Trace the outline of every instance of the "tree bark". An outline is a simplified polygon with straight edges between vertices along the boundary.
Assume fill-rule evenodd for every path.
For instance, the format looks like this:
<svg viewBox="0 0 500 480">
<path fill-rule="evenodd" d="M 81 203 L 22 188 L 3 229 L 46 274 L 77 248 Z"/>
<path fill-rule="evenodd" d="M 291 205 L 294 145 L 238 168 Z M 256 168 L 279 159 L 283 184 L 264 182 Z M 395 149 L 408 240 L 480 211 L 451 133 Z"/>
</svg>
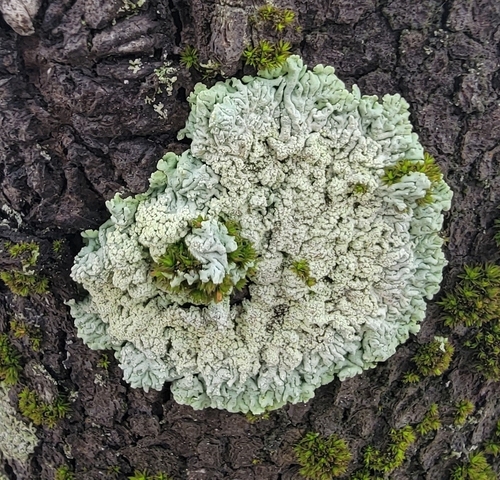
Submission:
<svg viewBox="0 0 500 480">
<path fill-rule="evenodd" d="M 485 381 L 471 366 L 471 352 L 462 345 L 467 331 L 444 328 L 437 305 L 431 303 L 420 334 L 401 346 L 390 360 L 352 379 L 323 386 L 309 403 L 285 407 L 252 424 L 242 415 L 208 409 L 200 412 L 173 402 L 168 389 L 148 393 L 128 387 L 111 353 L 109 369 L 97 367 L 101 354 L 82 345 L 64 302 L 82 293 L 68 276 L 75 255 L 81 247 L 80 231 L 98 227 L 108 216 L 104 203 L 118 192 L 132 194 L 143 192 L 159 158 L 167 151 L 183 152 L 189 145 L 176 139 L 190 111 L 186 98 L 199 80 L 211 85 L 217 80 L 254 72 L 240 60 L 244 47 L 265 33 L 278 38 L 278 32 L 262 32 L 249 19 L 260 5 L 250 0 L 147 0 L 141 5 L 130 0 L 53 0 L 12 15 L 13 2 L 0 1 L 0 25 L 0 271 L 13 268 L 5 242 L 35 241 L 41 246 L 36 271 L 49 279 L 50 293 L 23 297 L 12 294 L 3 283 L 0 287 L 0 332 L 8 333 L 22 356 L 21 382 L 9 392 L 13 405 L 23 385 L 53 395 L 61 394 L 71 399 L 71 414 L 52 429 L 43 426 L 36 431 L 41 442 L 27 463 L 4 459 L 0 469 L 8 479 L 53 479 L 56 468 L 67 464 L 79 479 L 127 478 L 136 470 L 163 471 L 176 479 L 292 480 L 301 478 L 292 447 L 306 431 L 337 434 L 348 441 L 353 457 L 347 477 L 360 467 L 366 445 L 384 449 L 391 430 L 419 423 L 433 402 L 439 405 L 444 428 L 421 438 L 409 450 L 404 465 L 389 476 L 393 480 L 447 479 L 457 461 L 454 451 L 465 457 L 470 450 L 490 438 L 500 417 L 499 384 Z M 299 28 L 286 37 L 310 67 L 320 63 L 334 65 L 337 75 L 348 85 L 357 84 L 365 95 L 401 94 L 410 103 L 414 128 L 426 150 L 434 155 L 454 193 L 453 206 L 445 221 L 447 268 L 442 288 L 451 289 L 463 265 L 498 261 L 499 254 L 493 238 L 500 199 L 500 72 L 499 68 L 500 4 L 497 0 L 356 0 L 284 0 L 275 3 L 295 11 Z M 414 386 L 401 381 L 418 346 L 436 335 L 447 335 L 457 350 L 451 367 L 442 377 L 429 377 Z M 37 352 L 26 338 L 14 339 L 9 323 L 13 318 L 42 329 L 42 344 Z M 180 55 L 186 44 L 196 47 L 201 64 L 219 63 L 214 75 L 181 66 Z M 476 412 L 463 428 L 453 428 L 453 405 L 464 398 L 476 404 Z M 175 82 L 161 83 L 154 71 L 165 66 L 176 70 L 166 76 Z M 55 251 L 53 242 L 61 240 L 61 250 Z M 111 468 L 120 467 L 114 478 Z"/>
</svg>

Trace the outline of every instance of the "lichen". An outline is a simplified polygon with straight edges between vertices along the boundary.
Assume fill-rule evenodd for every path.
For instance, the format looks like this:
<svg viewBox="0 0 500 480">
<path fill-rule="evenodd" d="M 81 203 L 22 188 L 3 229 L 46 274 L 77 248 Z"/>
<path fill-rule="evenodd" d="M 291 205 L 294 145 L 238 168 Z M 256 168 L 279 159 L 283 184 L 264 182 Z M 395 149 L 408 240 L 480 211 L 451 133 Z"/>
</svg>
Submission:
<svg viewBox="0 0 500 480">
<path fill-rule="evenodd" d="M 361 95 L 356 85 L 349 92 L 331 68 L 320 65 L 309 71 L 295 55 L 277 70 L 259 72 L 259 76 L 220 82 L 210 89 L 198 83 L 190 97 L 191 113 L 179 137 L 192 139 L 190 149 L 179 156 L 167 152 L 151 177 L 148 192 L 123 199 L 118 196 L 106 204 L 112 217 L 97 230 L 83 232 L 87 244 L 77 256 L 71 275 L 90 292 L 85 301 L 70 304 L 80 337 L 92 348 L 114 348 L 126 380 L 134 387 L 161 389 L 169 381 L 176 401 L 198 408 L 211 407 L 257 414 L 287 404 L 310 400 L 316 388 L 338 376 L 342 381 L 389 358 L 410 333 L 416 333 L 425 315 L 426 301 L 438 291 L 445 259 L 441 249 L 442 210 L 450 208 L 451 192 L 441 177 L 431 179 L 423 172 L 412 168 L 391 185 L 382 179 L 388 170 L 403 160 L 420 164 L 425 155 L 409 121 L 408 104 L 398 95 L 385 95 L 380 103 L 377 97 Z M 181 241 L 195 258 L 195 250 L 189 242 L 192 222 L 201 216 L 213 226 L 211 242 L 221 235 L 220 220 L 239 223 L 242 236 L 257 254 L 246 292 L 238 301 L 230 288 L 227 295 L 210 299 L 194 298 L 188 290 L 165 288 L 152 274 L 155 264 Z M 217 244 L 219 275 L 184 275 L 186 281 L 218 281 L 236 272 L 228 260 L 230 242 Z"/>
<path fill-rule="evenodd" d="M 8 395 L 8 389 L 4 384 L 0 382 L 0 424 L 2 428 L 0 428 L 0 452 L 8 459 L 22 462 L 26 462 L 38 443 L 38 440 L 35 434 L 35 427 L 31 424 L 23 422 L 16 417 L 16 410 L 10 403 Z"/>
</svg>

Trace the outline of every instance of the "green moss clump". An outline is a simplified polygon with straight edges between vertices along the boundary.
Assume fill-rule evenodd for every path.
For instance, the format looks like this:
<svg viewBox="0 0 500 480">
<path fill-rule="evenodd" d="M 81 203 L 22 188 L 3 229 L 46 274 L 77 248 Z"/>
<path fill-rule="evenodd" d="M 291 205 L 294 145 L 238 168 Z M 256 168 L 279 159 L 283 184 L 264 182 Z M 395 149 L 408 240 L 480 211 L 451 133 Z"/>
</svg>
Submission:
<svg viewBox="0 0 500 480">
<path fill-rule="evenodd" d="M 498 478 L 485 456 L 483 452 L 476 452 L 471 454 L 470 454 L 467 460 L 464 464 L 456 467 L 451 473 L 450 480 L 497 480 Z"/>
<path fill-rule="evenodd" d="M 454 354 L 454 347 L 449 343 L 447 338 L 441 337 L 435 337 L 433 341 L 420 346 L 417 352 L 412 359 L 416 367 L 416 371 L 408 373 L 404 376 L 405 383 L 412 383 L 420 381 L 422 377 L 433 376 L 437 376 L 441 375 L 448 369 Z"/>
<path fill-rule="evenodd" d="M 322 437 L 319 433 L 308 432 L 299 442 L 294 448 L 297 459 L 302 468 L 300 470 L 300 474 L 308 479 L 315 480 L 327 480 L 344 474 L 352 458 L 347 443 L 336 435 L 331 435 L 327 438 Z"/>
<path fill-rule="evenodd" d="M 310 287 L 314 286 L 316 283 L 316 279 L 310 276 L 310 268 L 309 263 L 305 260 L 297 260 L 292 263 L 291 270 L 300 278 Z"/>
<path fill-rule="evenodd" d="M 476 368 L 487 380 L 500 381 L 500 319 L 491 322 L 479 329 L 473 334 L 472 338 L 464 342 L 464 345 L 474 350 L 474 355 L 476 362 Z"/>
<path fill-rule="evenodd" d="M 63 251 L 65 243 L 63 239 L 57 239 L 52 241 L 52 249 L 55 254 L 58 255 Z"/>
<path fill-rule="evenodd" d="M 470 401 L 466 399 L 456 402 L 456 410 L 453 424 L 456 426 L 461 426 L 465 424 L 467 417 L 473 413 L 475 409 L 474 404 Z"/>
<path fill-rule="evenodd" d="M 492 264 L 485 264 L 472 267 L 466 266 L 463 274 L 459 275 L 460 281 L 452 292 L 447 293 L 442 300 L 438 302 L 444 312 L 444 322 L 446 326 L 453 327 L 462 324 L 469 327 L 473 326 L 478 327 L 500 317 L 500 266 Z"/>
<path fill-rule="evenodd" d="M 108 355 L 105 353 L 103 353 L 100 357 L 97 363 L 97 366 L 107 371 L 110 365 L 110 361 Z"/>
<path fill-rule="evenodd" d="M 22 242 L 10 245 L 8 251 L 11 257 L 21 260 L 23 266 L 35 266 L 39 255 L 39 246 L 37 243 L 32 241 L 33 242 Z"/>
<path fill-rule="evenodd" d="M 485 442 L 484 447 L 485 445 L 485 452 L 496 457 L 500 454 L 500 421 L 498 421 L 496 425 L 496 428 L 492 437 L 492 438 Z"/>
<path fill-rule="evenodd" d="M 415 172 L 422 173 L 426 175 L 433 184 L 434 184 L 442 180 L 442 173 L 434 158 L 429 153 L 424 153 L 424 159 L 421 161 L 417 161 L 404 159 L 399 161 L 393 166 L 387 167 L 381 180 L 388 185 L 391 185 L 400 181 L 405 176 Z"/>
<path fill-rule="evenodd" d="M 36 265 L 39 255 L 39 245 L 35 242 L 22 242 L 13 244 L 8 241 L 5 245 L 11 258 L 19 260 L 23 270 L 16 269 L 1 271 L 0 278 L 13 293 L 20 296 L 27 296 L 33 294 L 43 294 L 48 292 L 48 280 L 44 277 L 34 272 L 32 268 Z"/>
<path fill-rule="evenodd" d="M 269 420 L 270 416 L 270 412 L 263 412 L 265 413 L 259 415 L 255 415 L 250 412 L 249 412 L 245 414 L 245 418 L 249 424 L 254 424 L 264 420 Z"/>
<path fill-rule="evenodd" d="M 433 431 L 436 431 L 440 429 L 442 424 L 440 420 L 439 415 L 438 405 L 434 403 L 430 407 L 428 411 L 421 422 L 416 426 L 416 430 L 419 434 L 424 436 Z"/>
<path fill-rule="evenodd" d="M 441 337 L 435 337 L 433 341 L 421 346 L 413 358 L 419 374 L 426 376 L 437 376 L 441 375 L 449 368 L 454 352 L 454 347 L 449 343 L 447 338 Z"/>
<path fill-rule="evenodd" d="M 197 49 L 190 45 L 187 45 L 182 51 L 180 57 L 180 63 L 187 68 L 199 68 L 199 62 L 198 53 Z"/>
<path fill-rule="evenodd" d="M 247 46 L 243 52 L 242 57 L 246 65 L 250 65 L 258 70 L 265 70 L 277 68 L 283 66 L 290 55 L 292 46 L 289 42 L 282 39 L 276 40 L 261 39 L 257 42 Z M 296 22 L 296 15 L 294 11 L 289 9 L 282 9 L 270 4 L 266 4 L 258 9 L 255 15 L 250 17 L 251 23 L 259 29 L 259 34 L 267 35 L 273 28 L 280 38 L 281 36 L 293 26 L 297 31 L 299 28 Z"/>
<path fill-rule="evenodd" d="M 282 9 L 270 4 L 267 4 L 260 7 L 259 8 L 254 16 L 250 17 L 251 22 L 255 24 L 260 23 L 265 23 L 267 27 L 271 26 L 276 32 L 280 33 L 284 32 L 288 28 L 294 26 L 296 21 L 296 15 L 294 11 L 290 9 Z"/>
<path fill-rule="evenodd" d="M 36 425 L 44 425 L 50 428 L 54 428 L 58 421 L 66 417 L 70 410 L 69 403 L 59 396 L 53 403 L 48 403 L 41 400 L 36 392 L 26 387 L 19 394 L 19 410 L 23 416 L 27 417 Z"/>
<path fill-rule="evenodd" d="M 0 334 L 0 381 L 3 381 L 5 386 L 11 386 L 17 383 L 22 368 L 20 362 L 20 355 L 10 342 L 7 334 Z"/>
<path fill-rule="evenodd" d="M 383 451 L 370 446 L 366 448 L 363 459 L 364 467 L 361 471 L 356 472 L 355 477 L 357 479 L 370 478 L 368 479 L 377 478 L 380 473 L 383 476 L 391 473 L 402 465 L 406 458 L 406 453 L 408 449 L 416 440 L 416 435 L 414 429 L 409 425 L 397 430 L 391 429 L 390 436 L 391 441 Z"/>
<path fill-rule="evenodd" d="M 35 274 L 18 271 L 2 271 L 0 274 L 0 278 L 14 294 L 25 297 L 32 294 L 44 294 L 48 292 L 48 280 L 41 276 Z"/>
<path fill-rule="evenodd" d="M 55 472 L 54 480 L 73 480 L 75 479 L 75 475 L 68 466 L 64 465 L 59 467 L 58 467 Z"/>
<path fill-rule="evenodd" d="M 463 274 L 459 275 L 460 281 L 452 292 L 448 292 L 438 304 L 442 307 L 444 314 L 444 322 L 446 326 L 454 327 L 461 325 L 475 328 L 464 344 L 466 346 L 473 349 L 476 362 L 476 368 L 487 380 L 500 381 L 500 266 L 489 263 L 484 265 L 472 266 L 465 266 Z"/>
<path fill-rule="evenodd" d="M 358 183 L 354 185 L 353 191 L 355 194 L 360 195 L 365 194 L 368 190 L 369 189 L 368 185 L 362 183 Z"/>
<path fill-rule="evenodd" d="M 27 338 L 31 344 L 34 351 L 39 351 L 42 339 L 42 333 L 40 328 L 28 325 L 27 323 L 21 320 L 10 320 L 10 328 L 14 338 L 18 339 Z"/>
<path fill-rule="evenodd" d="M 386 168 L 382 177 L 382 180 L 385 184 L 390 185 L 397 183 L 405 176 L 415 172 L 425 174 L 432 184 L 426 192 L 425 196 L 417 201 L 418 204 L 428 204 L 433 202 L 433 197 L 432 193 L 435 187 L 442 179 L 442 173 L 440 168 L 436 163 L 434 158 L 429 153 L 424 153 L 424 159 L 421 161 L 417 161 L 405 159 L 399 161 L 394 165 Z"/>
<path fill-rule="evenodd" d="M 221 283 L 216 284 L 212 281 L 203 282 L 199 279 L 190 282 L 184 278 L 178 285 L 171 287 L 171 280 L 179 273 L 191 275 L 198 273 L 203 268 L 203 264 L 192 255 L 183 239 L 168 246 L 167 250 L 153 266 L 152 275 L 164 289 L 168 291 L 188 294 L 196 304 L 207 304 L 211 302 L 220 302 L 231 293 L 233 289 L 240 290 L 245 286 L 247 279 L 254 271 L 249 265 L 256 260 L 256 252 L 250 241 L 241 236 L 241 228 L 237 221 L 226 221 L 224 225 L 229 235 L 233 237 L 237 245 L 236 250 L 227 253 L 228 262 L 233 263 L 236 268 L 247 268 L 246 276 L 234 283 L 230 274 L 226 274 Z M 192 228 L 200 228 L 203 218 L 197 218 L 191 224 Z"/>
<path fill-rule="evenodd" d="M 256 47 L 247 46 L 243 52 L 243 58 L 246 64 L 254 67 L 258 70 L 263 70 L 277 68 L 281 67 L 285 62 L 287 58 L 291 55 L 291 44 L 288 42 L 280 40 L 275 43 L 273 43 L 267 40 L 260 40 Z"/>
</svg>

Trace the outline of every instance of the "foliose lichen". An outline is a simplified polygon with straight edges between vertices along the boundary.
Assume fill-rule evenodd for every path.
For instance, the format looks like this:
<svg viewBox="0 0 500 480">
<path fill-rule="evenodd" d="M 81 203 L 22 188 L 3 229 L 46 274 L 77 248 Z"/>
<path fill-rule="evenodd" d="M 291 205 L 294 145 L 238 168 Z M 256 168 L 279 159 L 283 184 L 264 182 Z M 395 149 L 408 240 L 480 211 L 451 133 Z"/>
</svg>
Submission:
<svg viewBox="0 0 500 480">
<path fill-rule="evenodd" d="M 32 424 L 28 424 L 23 422 L 16 417 L 16 410 L 10 403 L 8 395 L 8 388 L 0 381 L 0 424 L 2 428 L 0 428 L 0 457 L 2 453 L 8 460 L 16 460 L 22 462 L 26 462 L 38 443 L 38 439 L 35 433 L 36 429 Z"/>
<path fill-rule="evenodd" d="M 387 170 L 402 161 L 423 162 L 425 154 L 409 121 L 408 103 L 398 95 L 362 96 L 355 85 L 350 92 L 328 66 L 319 65 L 309 71 L 298 56 L 293 56 L 279 69 L 259 72 L 259 76 L 220 82 L 210 89 L 199 83 L 189 98 L 191 113 L 179 137 L 192 139 L 191 148 L 179 156 L 169 152 L 160 160 L 146 193 L 126 198 L 117 196 L 106 204 L 112 217 L 97 230 L 82 233 L 87 244 L 76 258 L 71 276 L 88 290 L 89 296 L 81 302 L 70 301 L 79 336 L 93 349 L 113 349 L 127 380 L 133 388 L 160 389 L 169 381 L 176 401 L 198 408 L 210 407 L 257 414 L 290 403 L 310 400 L 316 388 L 339 377 L 342 381 L 392 356 L 397 346 L 418 330 L 429 299 L 438 291 L 445 259 L 441 249 L 442 211 L 449 209 L 452 195 L 442 176 L 430 179 L 420 168 L 411 168 L 395 182 L 384 181 Z M 208 298 L 194 295 L 192 285 L 220 286 L 226 277 L 233 280 Z M 243 241 L 254 252 L 237 265 L 230 256 Z M 166 277 L 160 280 L 151 272 L 175 249 Z M 203 218 L 200 233 L 192 225 Z M 237 231 L 230 232 L 226 224 L 237 225 Z"/>
</svg>

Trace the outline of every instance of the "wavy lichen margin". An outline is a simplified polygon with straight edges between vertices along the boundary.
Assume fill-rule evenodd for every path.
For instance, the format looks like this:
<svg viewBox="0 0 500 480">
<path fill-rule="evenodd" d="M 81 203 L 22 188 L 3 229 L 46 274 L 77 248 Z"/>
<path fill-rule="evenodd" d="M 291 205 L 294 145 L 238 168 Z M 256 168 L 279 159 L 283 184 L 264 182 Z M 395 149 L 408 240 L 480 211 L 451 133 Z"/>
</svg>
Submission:
<svg viewBox="0 0 500 480">
<path fill-rule="evenodd" d="M 450 208 L 451 192 L 442 178 L 431 180 L 424 172 L 412 169 L 392 184 L 382 181 L 387 169 L 401 161 L 421 163 L 425 155 L 409 121 L 408 104 L 399 95 L 373 96 L 362 96 L 356 86 L 349 92 L 331 68 L 320 65 L 309 71 L 298 56 L 292 56 L 282 68 L 220 83 L 209 89 L 199 83 L 190 97 L 191 113 L 179 136 L 191 138 L 191 148 L 179 156 L 169 152 L 158 164 L 146 193 L 123 199 L 118 196 L 106 204 L 112 217 L 96 231 L 83 232 L 87 243 L 75 260 L 72 275 L 90 294 L 84 301 L 70 303 L 80 337 L 92 348 L 113 348 L 130 386 L 159 389 L 169 381 L 176 401 L 198 408 L 211 407 L 257 414 L 290 403 L 310 400 L 316 388 L 338 376 L 342 381 L 389 358 L 410 333 L 416 333 L 425 314 L 425 300 L 437 293 L 445 261 L 441 240 L 442 211 Z M 257 256 L 246 296 L 237 303 L 228 297 L 206 304 L 189 296 L 188 292 L 162 288 L 151 274 L 152 267 L 172 245 L 190 236 L 190 223 L 200 216 L 215 223 L 220 218 L 239 221 L 241 236 L 251 243 Z M 196 244 L 205 250 L 198 258 L 215 259 L 226 275 L 228 248 L 214 228 L 212 236 Z M 305 282 L 293 269 L 298 262 L 305 262 L 313 282 Z"/>
</svg>

